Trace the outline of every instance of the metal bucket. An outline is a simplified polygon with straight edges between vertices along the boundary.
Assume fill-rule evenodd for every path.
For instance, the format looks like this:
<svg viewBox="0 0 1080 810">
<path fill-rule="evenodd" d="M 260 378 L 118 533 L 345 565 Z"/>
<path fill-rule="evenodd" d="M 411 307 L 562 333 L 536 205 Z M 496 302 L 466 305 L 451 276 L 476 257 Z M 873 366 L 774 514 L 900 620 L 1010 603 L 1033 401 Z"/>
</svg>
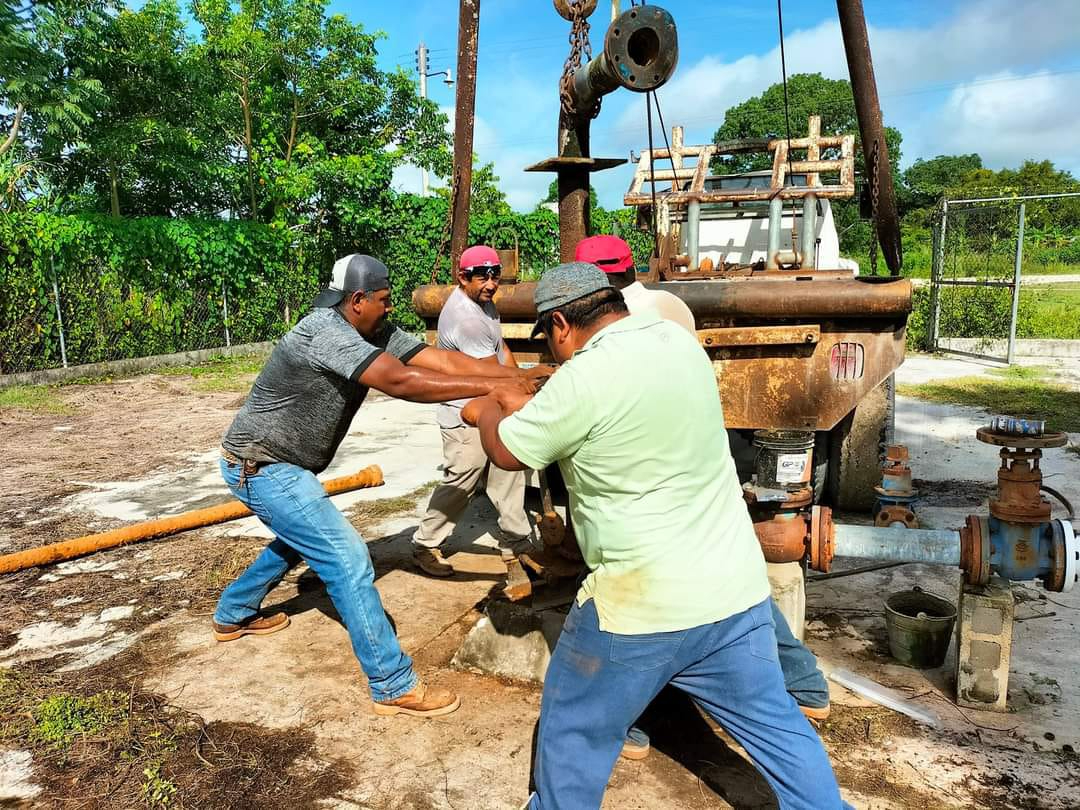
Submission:
<svg viewBox="0 0 1080 810">
<path fill-rule="evenodd" d="M 753 445 L 758 448 L 755 464 L 756 481 L 759 486 L 778 489 L 797 490 L 810 486 L 813 470 L 813 450 L 815 439 L 813 432 L 789 430 L 759 430 L 754 433 Z"/>
<path fill-rule="evenodd" d="M 940 667 L 944 662 L 951 638 L 956 615 L 956 607 L 948 600 L 927 593 L 916 587 L 911 590 L 892 594 L 885 602 L 886 625 L 891 654 L 897 661 L 911 667 L 923 669 Z"/>
</svg>

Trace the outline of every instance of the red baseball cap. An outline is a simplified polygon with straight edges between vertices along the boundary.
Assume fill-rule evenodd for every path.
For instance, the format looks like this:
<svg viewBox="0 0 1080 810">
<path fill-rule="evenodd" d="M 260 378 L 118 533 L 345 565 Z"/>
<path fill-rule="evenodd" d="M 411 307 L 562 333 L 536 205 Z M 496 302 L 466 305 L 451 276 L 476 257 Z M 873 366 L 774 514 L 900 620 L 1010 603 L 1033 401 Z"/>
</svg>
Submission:
<svg viewBox="0 0 1080 810">
<path fill-rule="evenodd" d="M 459 268 L 463 270 L 470 269 L 476 267 L 499 267 L 501 264 L 498 254 L 493 248 L 485 245 L 477 245 L 467 248 L 462 254 L 459 263 Z"/>
<path fill-rule="evenodd" d="M 596 235 L 585 239 L 579 242 L 575 250 L 575 260 L 595 264 L 606 273 L 622 273 L 633 266 L 632 252 L 628 243 L 619 237 L 608 235 Z"/>
</svg>

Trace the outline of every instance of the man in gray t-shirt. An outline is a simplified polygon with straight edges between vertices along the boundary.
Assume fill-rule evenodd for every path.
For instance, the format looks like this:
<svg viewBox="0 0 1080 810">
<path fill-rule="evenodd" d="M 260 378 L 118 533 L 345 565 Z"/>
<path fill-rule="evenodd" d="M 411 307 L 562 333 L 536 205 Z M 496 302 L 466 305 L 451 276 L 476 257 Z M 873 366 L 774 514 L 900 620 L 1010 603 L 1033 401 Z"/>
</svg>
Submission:
<svg viewBox="0 0 1080 810">
<path fill-rule="evenodd" d="M 259 609 L 267 594 L 303 559 L 320 578 L 349 633 L 355 653 L 368 679 L 376 715 L 439 716 L 454 711 L 460 703 L 453 691 L 423 685 L 413 671 L 411 659 L 401 649 L 375 588 L 371 559 L 362 537 L 333 504 L 314 475 L 328 466 L 370 388 L 413 402 L 440 402 L 483 395 L 507 387 L 535 390 L 534 377 L 513 367 L 484 363 L 463 354 L 429 347 L 385 321 L 390 311 L 388 269 L 374 257 L 353 254 L 337 261 L 330 287 L 316 298 L 314 309 L 280 340 L 223 440 L 221 472 L 231 491 L 275 534 L 275 538 L 242 575 L 224 590 L 213 616 L 213 632 L 219 642 L 283 630 L 290 623 L 287 614 L 260 615 Z"/>
<path fill-rule="evenodd" d="M 419 569 L 433 576 L 451 576 L 453 569 L 443 556 L 439 547 L 451 533 L 474 494 L 483 487 L 499 514 L 500 544 L 506 554 L 531 534 L 531 527 L 524 508 L 525 473 L 504 471 L 490 463 L 482 448 L 478 431 L 461 420 L 461 409 L 470 400 L 462 399 L 438 405 L 437 420 L 441 430 L 445 463 L 443 481 L 432 494 L 427 511 L 413 537 L 413 560 Z M 488 246 L 478 245 L 463 251 L 458 270 L 458 285 L 441 310 L 438 325 L 438 347 L 461 352 L 488 364 L 516 368 L 514 357 L 502 340 L 500 319 L 492 299 L 500 284 L 501 268 L 498 252 Z"/>
</svg>

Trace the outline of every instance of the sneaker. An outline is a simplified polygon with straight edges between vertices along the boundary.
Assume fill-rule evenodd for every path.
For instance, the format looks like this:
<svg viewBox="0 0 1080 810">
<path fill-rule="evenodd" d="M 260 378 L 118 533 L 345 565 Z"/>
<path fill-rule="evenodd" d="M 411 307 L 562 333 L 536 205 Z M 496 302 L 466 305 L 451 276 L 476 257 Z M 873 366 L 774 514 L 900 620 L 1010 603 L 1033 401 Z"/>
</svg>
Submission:
<svg viewBox="0 0 1080 810">
<path fill-rule="evenodd" d="M 420 546 L 414 546 L 412 553 L 412 558 L 415 566 L 428 575 L 436 577 L 448 577 L 454 574 L 454 569 L 444 558 L 440 549 Z"/>
<path fill-rule="evenodd" d="M 422 717 L 436 717 L 454 712 L 460 705 L 460 698 L 450 690 L 430 686 L 418 681 L 415 687 L 407 693 L 393 700 L 382 702 L 377 701 L 373 703 L 374 713 L 380 716 L 390 716 L 401 714 Z"/>
<path fill-rule="evenodd" d="M 289 616 L 282 611 L 268 616 L 256 616 L 242 624 L 222 624 L 212 621 L 213 633 L 217 641 L 222 642 L 234 640 L 246 635 L 265 635 L 274 633 L 284 629 L 290 624 Z"/>
<path fill-rule="evenodd" d="M 647 757 L 650 751 L 650 741 L 648 735 L 638 727 L 631 727 L 628 732 L 622 749 L 620 755 L 623 758 L 629 760 L 642 760 Z"/>
<path fill-rule="evenodd" d="M 827 705 L 823 707 L 813 707 L 800 705 L 799 709 L 807 718 L 816 729 L 822 722 L 828 719 L 831 710 L 831 706 Z"/>
</svg>

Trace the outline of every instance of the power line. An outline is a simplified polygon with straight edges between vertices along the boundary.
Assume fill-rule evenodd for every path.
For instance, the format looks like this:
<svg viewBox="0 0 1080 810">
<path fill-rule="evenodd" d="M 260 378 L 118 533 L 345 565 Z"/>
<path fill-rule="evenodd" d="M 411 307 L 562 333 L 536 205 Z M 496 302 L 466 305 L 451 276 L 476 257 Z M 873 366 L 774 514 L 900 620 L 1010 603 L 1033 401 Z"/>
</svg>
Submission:
<svg viewBox="0 0 1080 810">
<path fill-rule="evenodd" d="M 929 85 L 891 93 L 881 94 L 881 98 L 895 98 L 937 92 L 962 86 L 971 86 L 998 83 L 1027 81 L 1052 76 L 1080 73 L 1080 68 L 1043 72 L 1027 76 L 1005 77 L 975 81 L 960 81 L 955 83 L 942 85 Z M 852 104 L 851 96 L 838 96 L 816 100 L 815 109 L 832 109 Z M 593 134 L 622 135 L 634 134 L 640 130 L 636 127 L 599 127 L 592 130 Z M 678 123 L 685 126 L 716 121 L 716 115 L 711 113 L 682 118 Z M 513 145 L 545 142 L 549 140 L 546 136 L 528 139 L 515 139 Z M 782 104 L 763 106 L 761 109 L 767 112 L 779 112 L 783 110 Z M 500 145 L 499 140 L 477 145 L 476 148 Z"/>
</svg>

